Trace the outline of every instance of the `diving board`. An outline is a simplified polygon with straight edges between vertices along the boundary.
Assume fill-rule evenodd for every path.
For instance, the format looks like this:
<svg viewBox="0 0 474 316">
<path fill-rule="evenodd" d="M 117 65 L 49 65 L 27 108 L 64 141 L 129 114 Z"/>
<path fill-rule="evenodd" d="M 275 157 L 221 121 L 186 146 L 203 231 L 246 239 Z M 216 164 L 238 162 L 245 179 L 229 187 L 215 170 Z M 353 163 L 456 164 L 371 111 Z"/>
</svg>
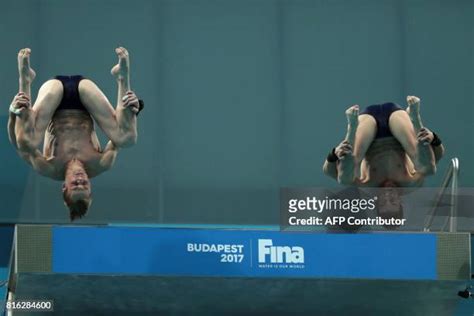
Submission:
<svg viewBox="0 0 474 316">
<path fill-rule="evenodd" d="M 230 228 L 225 229 L 116 226 L 62 226 L 40 225 L 17 225 L 15 244 L 16 255 L 15 273 L 41 273 L 164 276 L 169 275 L 235 277 L 273 277 L 414 280 L 468 280 L 471 275 L 471 254 L 470 235 L 466 233 L 388 233 L 334 234 L 291 232 Z"/>
</svg>

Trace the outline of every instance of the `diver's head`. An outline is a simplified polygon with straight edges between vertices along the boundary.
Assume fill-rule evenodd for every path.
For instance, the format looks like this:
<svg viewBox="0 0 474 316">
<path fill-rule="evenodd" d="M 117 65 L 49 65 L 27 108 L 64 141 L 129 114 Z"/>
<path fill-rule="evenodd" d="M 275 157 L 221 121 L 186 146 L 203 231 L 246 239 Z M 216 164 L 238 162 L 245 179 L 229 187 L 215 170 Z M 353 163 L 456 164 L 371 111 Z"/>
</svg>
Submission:
<svg viewBox="0 0 474 316">
<path fill-rule="evenodd" d="M 87 174 L 83 164 L 79 160 L 73 159 L 67 164 L 65 174 L 65 180 L 62 187 L 64 203 L 70 209 L 70 218 L 72 221 L 77 218 L 80 218 L 85 215 L 92 201 L 91 194 L 91 185 Z"/>
<path fill-rule="evenodd" d="M 384 219 L 403 219 L 403 207 L 401 198 L 400 193 L 400 189 L 395 182 L 388 180 L 381 184 L 381 187 L 378 192 L 377 206 L 377 210 L 378 216 Z M 390 225 L 384 225 L 385 228 L 392 230 L 397 228 L 400 226 Z"/>
</svg>

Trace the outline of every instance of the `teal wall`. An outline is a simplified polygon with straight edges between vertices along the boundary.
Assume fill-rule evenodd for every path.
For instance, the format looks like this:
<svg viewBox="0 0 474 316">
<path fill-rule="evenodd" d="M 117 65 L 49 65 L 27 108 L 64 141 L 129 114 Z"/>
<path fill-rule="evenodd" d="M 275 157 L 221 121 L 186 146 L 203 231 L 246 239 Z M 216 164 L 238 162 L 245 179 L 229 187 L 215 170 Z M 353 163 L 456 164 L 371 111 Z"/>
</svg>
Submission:
<svg viewBox="0 0 474 316">
<path fill-rule="evenodd" d="M 146 102 L 146 110 L 140 114 L 139 141 L 135 147 L 121 151 L 115 168 L 94 180 L 94 202 L 90 213 L 83 223 L 106 222 L 148 222 L 268 224 L 278 222 L 278 189 L 282 186 L 325 186 L 335 183 L 321 173 L 321 165 L 329 149 L 343 139 L 345 127 L 344 109 L 355 103 L 364 106 L 389 100 L 403 104 L 407 94 L 421 96 L 423 121 L 444 139 L 448 157 L 458 156 L 461 161 L 463 186 L 473 186 L 474 170 L 470 163 L 473 152 L 473 51 L 474 3 L 470 1 L 395 0 L 329 1 L 224 0 L 126 1 L 2 0 L 0 13 L 1 71 L 0 97 L 5 102 L 0 124 L 6 125 L 7 107 L 17 89 L 16 52 L 23 47 L 32 47 L 32 64 L 38 75 L 34 88 L 36 92 L 42 82 L 56 74 L 82 74 L 94 80 L 115 103 L 116 86 L 108 71 L 116 61 L 113 49 L 120 44 L 127 47 L 131 53 L 132 87 Z M 59 182 L 39 177 L 17 158 L 4 133 L 0 139 L 4 162 L 0 167 L 4 209 L 0 221 L 68 222 L 67 211 L 62 205 Z M 427 185 L 437 186 L 449 159 L 440 162 L 440 173 L 428 181 Z"/>
</svg>

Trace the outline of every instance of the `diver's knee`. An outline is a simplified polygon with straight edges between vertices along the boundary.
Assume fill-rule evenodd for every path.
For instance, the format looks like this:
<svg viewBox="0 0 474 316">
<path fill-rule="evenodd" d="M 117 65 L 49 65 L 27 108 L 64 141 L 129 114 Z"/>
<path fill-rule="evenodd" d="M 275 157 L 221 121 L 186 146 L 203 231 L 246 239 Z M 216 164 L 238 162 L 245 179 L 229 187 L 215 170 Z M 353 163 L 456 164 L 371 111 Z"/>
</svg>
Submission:
<svg viewBox="0 0 474 316">
<path fill-rule="evenodd" d="M 78 85 L 78 91 L 80 95 L 89 94 L 95 91 L 97 91 L 99 90 L 97 86 L 92 80 L 88 79 L 81 79 Z"/>
<path fill-rule="evenodd" d="M 57 79 L 50 79 L 43 83 L 41 87 L 40 88 L 38 95 L 41 96 L 48 98 L 61 99 L 63 94 L 63 86 L 61 82 Z"/>
</svg>

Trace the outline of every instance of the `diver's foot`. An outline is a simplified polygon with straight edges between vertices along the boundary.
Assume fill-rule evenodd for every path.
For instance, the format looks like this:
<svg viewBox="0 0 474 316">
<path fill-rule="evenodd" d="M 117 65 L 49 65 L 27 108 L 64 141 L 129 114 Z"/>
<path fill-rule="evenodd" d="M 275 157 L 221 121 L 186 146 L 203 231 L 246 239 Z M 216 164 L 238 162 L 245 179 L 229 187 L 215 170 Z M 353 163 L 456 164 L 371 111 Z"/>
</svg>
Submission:
<svg viewBox="0 0 474 316">
<path fill-rule="evenodd" d="M 35 78 L 36 74 L 34 70 L 30 67 L 30 60 L 31 50 L 28 48 L 22 48 L 18 53 L 18 66 L 20 82 L 26 83 L 27 84 L 31 84 Z"/>
<path fill-rule="evenodd" d="M 359 111 L 359 107 L 358 105 L 354 105 L 352 106 L 346 110 L 345 114 L 347 119 L 348 126 L 353 128 L 357 128 L 358 124 Z"/>
<path fill-rule="evenodd" d="M 418 97 L 414 96 L 407 96 L 407 103 L 408 105 L 407 110 L 406 110 L 412 120 L 412 121 L 418 118 L 420 114 L 420 100 Z"/>
<path fill-rule="evenodd" d="M 119 59 L 117 64 L 112 68 L 111 73 L 112 75 L 116 77 L 117 80 L 129 80 L 129 67 L 130 69 L 129 55 L 128 51 L 124 48 L 123 47 L 119 47 L 115 49 L 115 51 Z"/>
</svg>

